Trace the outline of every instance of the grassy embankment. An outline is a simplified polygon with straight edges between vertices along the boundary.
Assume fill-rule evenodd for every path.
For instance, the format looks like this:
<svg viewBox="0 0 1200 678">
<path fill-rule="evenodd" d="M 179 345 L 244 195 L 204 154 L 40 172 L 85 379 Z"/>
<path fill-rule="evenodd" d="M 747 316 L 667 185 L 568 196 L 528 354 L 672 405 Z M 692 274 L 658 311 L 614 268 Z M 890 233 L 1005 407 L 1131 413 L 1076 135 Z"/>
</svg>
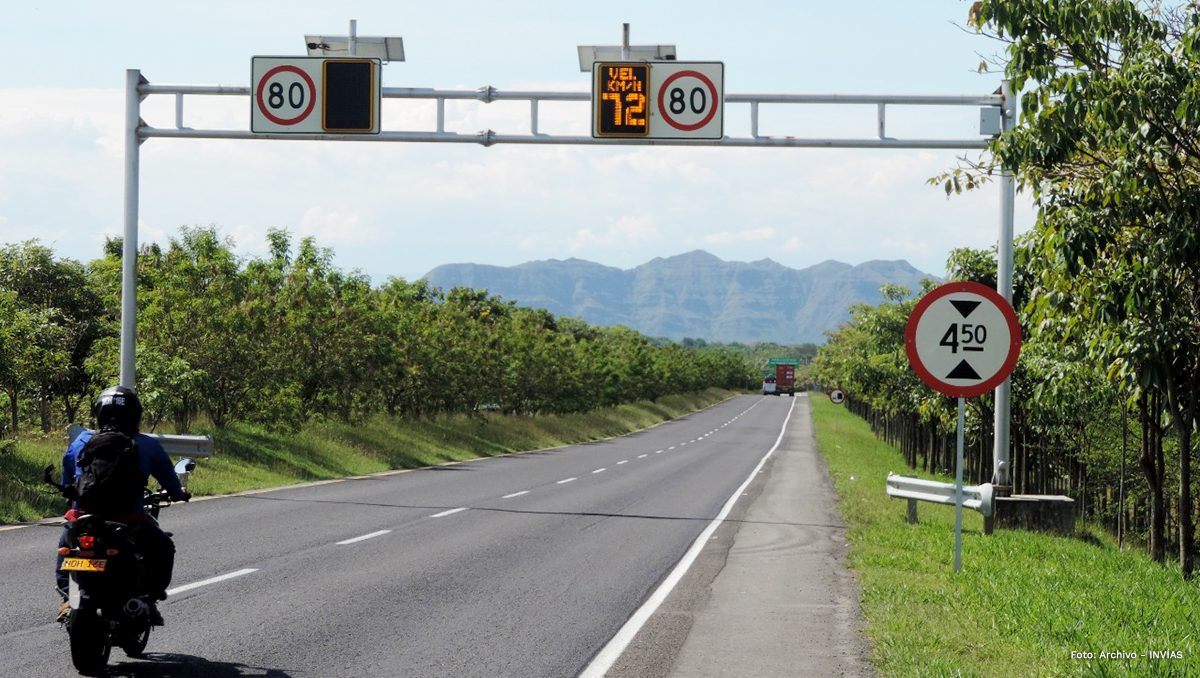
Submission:
<svg viewBox="0 0 1200 678">
<path fill-rule="evenodd" d="M 190 484 L 193 494 L 216 494 L 397 469 L 405 469 L 597 440 L 632 432 L 703 408 L 738 394 L 732 391 L 711 389 L 697 394 L 664 397 L 655 402 L 640 402 L 573 415 L 509 416 L 488 413 L 480 416 L 457 415 L 418 420 L 399 420 L 380 416 L 360 425 L 332 421 L 312 424 L 296 434 L 273 433 L 261 427 L 239 424 L 214 433 L 217 453 L 212 459 L 201 460 Z M 0 523 L 27 521 L 62 513 L 64 502 L 39 480 L 46 464 L 58 468 L 64 448 L 65 437 L 57 435 L 42 440 L 22 441 L 12 449 L 0 449 Z"/>
<path fill-rule="evenodd" d="M 975 511 L 964 511 L 963 573 L 953 573 L 953 508 L 920 503 L 920 525 L 905 525 L 905 502 L 887 498 L 884 481 L 888 472 L 907 472 L 900 452 L 876 440 L 866 423 L 823 398 L 813 398 L 814 421 L 820 445 L 841 498 L 840 508 L 849 528 L 852 566 L 859 572 L 863 590 L 863 607 L 874 646 L 874 659 L 883 677 L 977 676 L 981 678 L 1032 676 L 1160 677 L 1200 676 L 1200 587 L 1184 581 L 1176 570 L 1151 563 L 1140 549 L 1119 550 L 1107 534 L 1084 527 L 1074 539 L 1001 529 L 991 536 L 982 535 L 982 519 Z M 1150 652 L 1177 652 L 1174 659 L 1150 659 Z M 1101 653 L 1131 653 L 1136 657 L 1103 658 Z M 1072 658 L 1072 652 L 1094 654 L 1094 658 Z"/>
</svg>

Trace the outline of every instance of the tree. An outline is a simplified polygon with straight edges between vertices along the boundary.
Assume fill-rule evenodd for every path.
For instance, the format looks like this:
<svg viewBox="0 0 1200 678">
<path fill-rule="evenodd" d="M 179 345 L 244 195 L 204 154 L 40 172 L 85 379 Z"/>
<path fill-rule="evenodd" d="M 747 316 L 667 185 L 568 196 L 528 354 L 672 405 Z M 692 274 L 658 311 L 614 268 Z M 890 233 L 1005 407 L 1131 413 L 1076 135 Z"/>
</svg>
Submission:
<svg viewBox="0 0 1200 678">
<path fill-rule="evenodd" d="M 1180 570 L 1186 578 L 1193 576 L 1195 535 L 1191 475 L 1195 427 L 1200 423 L 1200 185 L 1195 179 L 1200 169 L 1200 18 L 1193 7 L 1181 10 L 1120 0 L 986 0 L 971 7 L 970 20 L 979 29 L 1008 43 L 1005 69 L 1015 91 L 1022 91 L 1023 121 L 993 144 L 982 170 L 1004 166 L 1031 189 L 1039 210 L 1034 247 L 1051 265 L 1043 269 L 1033 301 L 1043 322 L 1057 322 L 1065 340 L 1080 340 L 1116 383 L 1162 394 L 1179 441 L 1178 493 Z"/>
</svg>

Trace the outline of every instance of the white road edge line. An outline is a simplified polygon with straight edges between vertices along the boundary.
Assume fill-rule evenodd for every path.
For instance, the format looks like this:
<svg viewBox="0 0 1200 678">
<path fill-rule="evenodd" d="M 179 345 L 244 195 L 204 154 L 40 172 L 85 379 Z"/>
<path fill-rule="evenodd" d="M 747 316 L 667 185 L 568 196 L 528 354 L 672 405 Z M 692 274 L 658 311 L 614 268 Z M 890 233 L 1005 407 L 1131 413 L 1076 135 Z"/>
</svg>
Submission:
<svg viewBox="0 0 1200 678">
<path fill-rule="evenodd" d="M 735 490 L 718 515 L 703 531 L 667 577 L 643 604 L 596 655 L 586 668 L 579 674 L 578 678 L 602 678 L 609 670 L 686 573 L 708 542 L 712 534 L 728 515 L 735 503 L 781 443 L 794 408 L 795 399 L 793 399 L 777 440 L 742 484 Z"/>
<path fill-rule="evenodd" d="M 571 482 L 577 479 L 576 477 L 573 477 L 558 481 L 557 482 L 556 484 L 563 484 Z"/>
<path fill-rule="evenodd" d="M 461 507 L 445 511 L 429 516 L 431 518 L 438 518 L 447 516 L 467 510 L 467 507 Z"/>
<path fill-rule="evenodd" d="M 643 454 L 636 457 L 639 459 L 644 458 L 648 456 L 648 454 Z"/>
<path fill-rule="evenodd" d="M 620 465 L 628 463 L 628 460 L 624 460 L 617 462 L 617 465 Z"/>
<path fill-rule="evenodd" d="M 592 470 L 592 474 L 595 474 L 603 472 L 607 470 L 606 467 L 604 468 L 600 468 L 593 471 Z"/>
<path fill-rule="evenodd" d="M 256 568 L 248 568 L 200 581 L 166 590 L 167 595 L 175 595 L 190 590 L 252 573 L 258 571 Z"/>
<path fill-rule="evenodd" d="M 337 545 L 347 545 L 362 541 L 376 537 L 389 533 L 392 530 L 381 530 L 375 532 L 342 541 L 336 542 Z"/>
<path fill-rule="evenodd" d="M 512 498 L 530 493 L 527 489 L 526 491 L 522 491 L 502 496 L 503 500 L 504 499 Z"/>
</svg>

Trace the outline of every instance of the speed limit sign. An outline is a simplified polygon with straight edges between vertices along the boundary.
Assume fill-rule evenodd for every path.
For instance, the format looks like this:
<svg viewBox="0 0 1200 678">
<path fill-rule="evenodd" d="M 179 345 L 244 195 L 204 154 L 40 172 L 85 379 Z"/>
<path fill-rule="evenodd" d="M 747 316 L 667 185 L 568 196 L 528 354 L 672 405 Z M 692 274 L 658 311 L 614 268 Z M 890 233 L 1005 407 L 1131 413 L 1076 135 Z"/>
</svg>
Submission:
<svg viewBox="0 0 1200 678">
<path fill-rule="evenodd" d="M 651 111 L 649 137 L 665 139 L 721 139 L 723 135 L 723 76 L 724 64 L 720 62 L 653 62 L 650 75 Z"/>
<path fill-rule="evenodd" d="M 317 96 L 317 87 L 312 76 L 303 68 L 295 64 L 285 63 L 269 69 L 257 79 L 254 94 L 254 110 L 262 115 L 268 122 L 282 127 L 293 128 L 308 119 L 315 107 Z"/>
<path fill-rule="evenodd" d="M 251 131 L 255 133 L 294 134 L 374 134 L 380 131 L 379 117 L 381 94 L 378 59 L 315 57 L 253 57 L 252 62 L 251 109 Z"/>
</svg>

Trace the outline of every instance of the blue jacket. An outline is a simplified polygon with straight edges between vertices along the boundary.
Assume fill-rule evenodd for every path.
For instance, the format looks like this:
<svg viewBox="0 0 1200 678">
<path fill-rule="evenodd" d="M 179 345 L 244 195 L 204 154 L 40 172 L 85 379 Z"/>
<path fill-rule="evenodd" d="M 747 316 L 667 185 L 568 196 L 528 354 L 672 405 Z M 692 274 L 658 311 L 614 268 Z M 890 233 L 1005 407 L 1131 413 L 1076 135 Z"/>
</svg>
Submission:
<svg viewBox="0 0 1200 678">
<path fill-rule="evenodd" d="M 163 488 L 167 490 L 173 500 L 182 500 L 185 495 L 170 459 L 161 445 L 156 439 L 144 434 L 138 434 L 135 439 L 137 444 L 139 468 L 144 486 L 150 476 L 154 477 Z M 62 468 L 62 485 L 74 485 L 77 473 L 76 460 L 87 441 L 91 439 L 96 432 L 88 429 L 82 433 L 71 443 L 63 457 Z M 135 506 L 131 507 L 131 513 L 142 513 L 144 509 L 143 498 L 139 495 Z"/>
</svg>

